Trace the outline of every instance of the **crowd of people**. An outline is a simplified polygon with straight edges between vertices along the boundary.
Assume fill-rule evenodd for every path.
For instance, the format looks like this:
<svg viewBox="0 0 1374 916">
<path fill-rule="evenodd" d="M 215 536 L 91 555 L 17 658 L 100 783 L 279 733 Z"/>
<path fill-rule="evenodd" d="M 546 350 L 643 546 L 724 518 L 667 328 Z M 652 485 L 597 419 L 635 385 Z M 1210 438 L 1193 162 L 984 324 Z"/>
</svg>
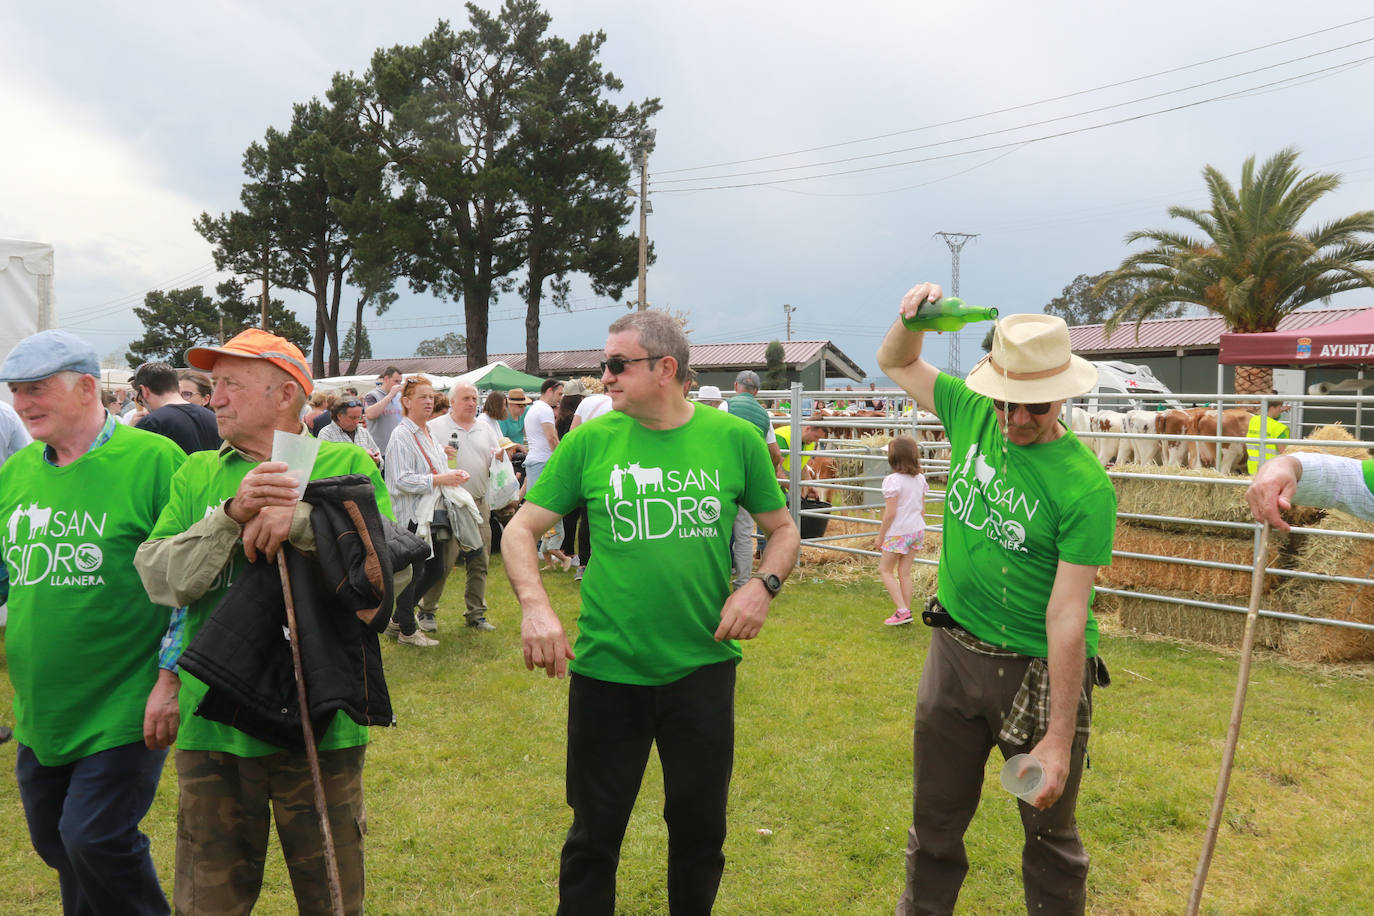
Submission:
<svg viewBox="0 0 1374 916">
<path fill-rule="evenodd" d="M 311 787 L 320 779 L 344 911 L 363 911 L 363 771 L 369 726 L 395 722 L 381 678 L 380 633 L 417 649 L 437 645 L 439 604 L 452 569 L 464 568 L 464 627 L 488 633 L 486 587 L 493 534 L 503 528 L 504 566 L 521 608 L 520 639 L 525 667 L 568 680 L 566 783 L 572 816 L 559 867 L 560 913 L 613 913 L 618 854 L 653 745 L 664 771 L 670 911 L 710 913 L 721 877 L 734 743 L 735 670 L 792 568 L 800 543 L 777 478 L 784 456 L 751 370 L 738 374 L 733 398 L 707 384 L 693 398 L 686 336 L 669 315 L 635 311 L 610 325 L 600 379 L 545 380 L 536 396 L 455 385 L 441 402 L 430 379 L 388 368 L 372 391 L 317 392 L 303 353 L 261 329 L 186 353 L 190 371 L 150 362 L 134 372 L 129 397 L 103 397 L 95 349 L 66 331 L 45 331 L 19 342 L 0 367 L 15 407 L 0 403 L 0 583 L 11 605 L 6 644 L 15 697 L 16 779 L 35 852 L 56 872 L 66 913 L 247 913 L 258 898 L 273 817 L 300 912 L 331 912 L 331 887 Z M 1074 820 L 1090 732 L 1093 689 L 1108 683 L 1089 600 L 1096 570 L 1111 561 L 1116 495 L 1098 461 L 1059 418 L 1061 403 L 1088 390 L 1096 373 L 1071 351 L 1062 319 L 1018 314 L 999 323 L 990 353 L 962 380 L 923 359 L 921 336 L 894 322 L 877 355 L 886 373 L 945 425 L 951 445 L 938 585 L 919 618 L 934 630 L 917 692 L 911 824 L 898 914 L 951 913 L 969 865 L 962 835 L 979 804 L 988 754 L 1030 753 L 1044 770 L 1039 792 L 1021 803 L 1025 896 L 1029 912 L 1083 913 L 1088 860 Z M 1263 462 L 1247 495 L 1256 517 L 1279 526 L 1294 500 L 1337 505 L 1374 519 L 1370 464 L 1313 455 L 1276 455 Z M 895 626 L 913 620 L 909 556 L 923 543 L 925 483 L 915 441 L 892 441 L 878 544 Z M 270 685 L 243 670 L 280 645 L 280 581 L 273 564 L 303 563 L 301 656 L 327 645 L 329 664 L 309 666 L 324 707 L 276 710 Z M 178 780 L 175 883 L 169 905 L 141 829 L 172 745 Z M 575 645 L 541 580 L 540 558 L 578 569 L 580 607 Z M 308 476 L 272 456 L 281 435 L 308 436 L 314 428 L 319 448 Z M 902 316 L 941 296 L 938 285 L 919 284 L 900 303 Z M 283 736 L 293 723 L 317 737 L 318 777 L 303 741 Z M 244 696 L 224 696 L 219 668 L 240 678 Z M 755 569 L 755 529 L 765 540 Z"/>
</svg>

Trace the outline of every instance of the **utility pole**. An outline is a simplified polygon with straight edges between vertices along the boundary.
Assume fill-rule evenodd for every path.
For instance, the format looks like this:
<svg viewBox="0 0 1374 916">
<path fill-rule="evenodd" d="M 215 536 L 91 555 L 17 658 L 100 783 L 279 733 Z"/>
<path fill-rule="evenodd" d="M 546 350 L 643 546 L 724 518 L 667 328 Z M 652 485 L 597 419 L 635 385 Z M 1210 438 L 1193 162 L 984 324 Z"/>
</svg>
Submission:
<svg viewBox="0 0 1374 916">
<path fill-rule="evenodd" d="M 941 237 L 950 249 L 952 259 L 950 295 L 955 296 L 959 295 L 960 273 L 960 253 L 963 247 L 979 234 L 948 232 L 938 232 L 934 235 Z M 953 331 L 950 336 L 948 348 L 948 373 L 957 376 L 961 375 L 958 331 Z"/>
<path fill-rule="evenodd" d="M 786 321 L 786 337 L 789 342 L 792 338 L 791 333 L 791 316 L 797 309 L 789 304 L 784 304 L 784 309 Z"/>
<path fill-rule="evenodd" d="M 648 200 L 647 169 L 648 155 L 656 135 L 656 130 L 647 130 L 643 138 L 640 153 L 640 181 L 639 196 L 640 200 L 638 252 L 638 287 L 637 306 L 640 311 L 647 309 L 646 294 L 647 243 L 647 215 L 653 210 Z"/>
</svg>

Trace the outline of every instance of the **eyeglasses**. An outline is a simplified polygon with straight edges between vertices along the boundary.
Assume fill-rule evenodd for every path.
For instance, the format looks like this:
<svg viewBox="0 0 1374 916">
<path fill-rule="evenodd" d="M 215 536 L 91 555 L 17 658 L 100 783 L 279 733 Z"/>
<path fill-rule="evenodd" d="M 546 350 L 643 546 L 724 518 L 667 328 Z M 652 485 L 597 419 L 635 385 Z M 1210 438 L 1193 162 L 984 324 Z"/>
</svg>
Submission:
<svg viewBox="0 0 1374 916">
<path fill-rule="evenodd" d="M 624 372 L 628 364 L 644 361 L 653 361 L 663 358 L 661 355 L 659 356 L 650 356 L 628 359 L 617 357 L 608 358 L 600 363 L 600 367 L 603 374 L 608 371 L 614 375 L 618 375 Z"/>
<path fill-rule="evenodd" d="M 341 402 L 337 405 L 341 410 L 345 410 L 364 406 L 363 402 L 359 400 L 348 400 Z"/>
<path fill-rule="evenodd" d="M 1013 414 L 1018 408 L 1023 407 L 1031 414 L 1035 416 L 1043 416 L 1050 411 L 1052 404 L 1047 402 L 1020 404 L 993 399 L 992 402 L 996 410 Z"/>
</svg>

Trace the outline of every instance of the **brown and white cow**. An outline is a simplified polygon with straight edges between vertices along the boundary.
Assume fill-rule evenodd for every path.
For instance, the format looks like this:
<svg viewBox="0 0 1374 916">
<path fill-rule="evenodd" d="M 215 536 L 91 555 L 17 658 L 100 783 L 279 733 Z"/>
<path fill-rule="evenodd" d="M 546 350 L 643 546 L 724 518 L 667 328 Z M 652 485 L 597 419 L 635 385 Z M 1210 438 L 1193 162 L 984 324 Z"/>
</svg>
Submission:
<svg viewBox="0 0 1374 916">
<path fill-rule="evenodd" d="M 1242 442 L 1224 443 L 1219 462 L 1215 458 L 1216 442 L 1194 442 L 1195 449 L 1189 451 L 1193 456 L 1192 467 L 1216 466 L 1223 474 L 1233 474 L 1237 465 L 1244 467 L 1245 457 L 1245 448 Z M 1241 438 L 1246 436 L 1252 413 L 1242 409 L 1235 408 L 1223 410 L 1221 436 Z M 1217 436 L 1217 414 L 1214 409 L 1203 410 L 1194 417 L 1192 428 L 1193 434 L 1201 436 Z"/>
<path fill-rule="evenodd" d="M 1171 409 L 1157 413 L 1155 420 L 1155 430 L 1160 439 L 1163 454 L 1162 462 L 1165 466 L 1176 467 L 1184 467 L 1188 464 L 1189 443 L 1176 437 L 1189 434 L 1189 430 L 1192 419 L 1185 410 Z"/>
<path fill-rule="evenodd" d="M 1158 464 L 1160 459 L 1160 443 L 1156 437 L 1156 412 L 1142 409 L 1133 409 L 1126 412 L 1123 424 L 1126 434 L 1139 434 L 1140 438 L 1129 439 L 1132 463 L 1139 465 Z"/>
<path fill-rule="evenodd" d="M 1095 454 L 1104 467 L 1125 463 L 1129 459 L 1130 449 L 1130 440 L 1122 438 L 1110 438 L 1098 436 L 1091 437 L 1091 444 Z M 1092 433 L 1124 433 L 1125 415 L 1117 411 L 1099 410 L 1089 416 L 1089 428 Z"/>
</svg>

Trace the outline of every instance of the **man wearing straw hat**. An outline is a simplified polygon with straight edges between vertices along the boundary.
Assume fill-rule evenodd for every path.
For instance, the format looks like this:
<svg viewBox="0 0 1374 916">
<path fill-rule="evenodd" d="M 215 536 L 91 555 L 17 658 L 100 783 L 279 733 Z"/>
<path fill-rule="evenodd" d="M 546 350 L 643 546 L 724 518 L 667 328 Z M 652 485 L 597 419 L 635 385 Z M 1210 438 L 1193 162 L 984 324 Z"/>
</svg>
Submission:
<svg viewBox="0 0 1374 916">
<path fill-rule="evenodd" d="M 937 597 L 922 618 L 935 629 L 918 689 L 914 736 L 913 824 L 909 832 L 905 888 L 896 909 L 898 915 L 952 913 L 968 864 L 962 836 L 978 805 L 987 757 L 995 744 L 1006 757 L 1029 752 L 1044 768 L 1040 793 L 1018 806 L 1025 834 L 1022 861 L 1026 903 L 1029 913 L 1083 913 L 1088 862 L 1076 829 L 1075 808 L 1087 742 L 1099 631 L 1090 609 L 1096 567 L 1110 563 L 1115 521 L 1115 493 L 1101 466 L 1058 417 L 1064 400 L 1088 392 L 1097 381 L 1096 369 L 1070 352 L 1068 328 L 1060 317 L 1016 314 L 1000 321 L 990 353 L 961 382 L 922 358 L 923 336 L 895 323 L 877 352 L 883 371 L 941 419 L 952 443 Z M 940 286 L 921 283 L 903 297 L 900 313 L 912 317 L 921 303 L 941 299 Z"/>
<path fill-rule="evenodd" d="M 314 385 L 302 351 L 283 338 L 252 327 L 219 347 L 194 347 L 186 353 L 189 365 L 210 372 L 214 385 L 211 403 L 224 444 L 218 450 L 193 453 L 173 480 L 171 496 L 149 538 L 138 551 L 134 562 L 153 601 L 188 608 L 183 626 L 174 621 L 166 639 L 176 648 L 188 644 L 241 572 L 261 554 L 271 561 L 285 542 L 306 553 L 315 551 L 308 504 L 300 502 L 285 463 L 270 461 L 275 430 L 305 434 L 300 412 Z M 306 751 L 283 750 L 229 726 L 193 714 L 208 686 L 183 670 L 179 692 L 180 720 L 175 758 L 179 787 L 174 903 L 178 914 L 248 912 L 259 894 L 266 855 L 270 805 L 300 913 L 327 913 L 332 909 Z M 362 774 L 368 730 L 339 711 L 316 737 L 345 911 L 363 912 L 363 808 Z M 346 443 L 320 442 L 310 479 L 362 473 L 371 479 L 380 511 L 390 518 L 392 506 L 376 465 L 364 451 Z"/>
</svg>

